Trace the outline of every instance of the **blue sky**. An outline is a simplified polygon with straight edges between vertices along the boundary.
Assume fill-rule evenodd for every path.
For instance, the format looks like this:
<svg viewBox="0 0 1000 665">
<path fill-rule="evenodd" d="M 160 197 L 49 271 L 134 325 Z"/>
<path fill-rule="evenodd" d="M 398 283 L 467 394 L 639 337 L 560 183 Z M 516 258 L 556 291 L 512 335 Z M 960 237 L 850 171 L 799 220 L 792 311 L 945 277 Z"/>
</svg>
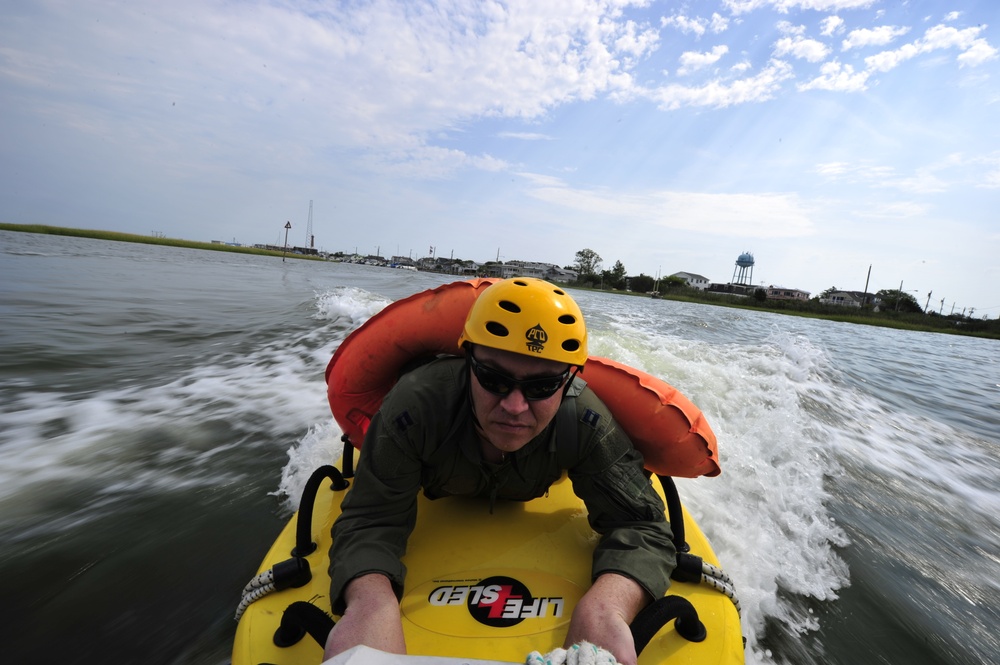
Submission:
<svg viewBox="0 0 1000 665">
<path fill-rule="evenodd" d="M 431 246 L 439 256 L 572 263 L 578 249 L 595 249 L 608 269 L 620 260 L 631 275 L 689 271 L 722 282 L 731 280 L 739 253 L 755 254 L 754 282 L 819 292 L 831 286 L 861 291 L 871 265 L 871 290 L 903 288 L 934 308 L 1000 317 L 1000 2 L 978 1 L 752 0 L 642 2 L 586 0 L 277 2 L 13 0 L 0 7 L 0 221 L 153 233 L 188 239 L 275 243 L 291 221 L 290 242 L 304 245 L 310 200 L 316 246 L 324 250 L 426 256 Z"/>
</svg>

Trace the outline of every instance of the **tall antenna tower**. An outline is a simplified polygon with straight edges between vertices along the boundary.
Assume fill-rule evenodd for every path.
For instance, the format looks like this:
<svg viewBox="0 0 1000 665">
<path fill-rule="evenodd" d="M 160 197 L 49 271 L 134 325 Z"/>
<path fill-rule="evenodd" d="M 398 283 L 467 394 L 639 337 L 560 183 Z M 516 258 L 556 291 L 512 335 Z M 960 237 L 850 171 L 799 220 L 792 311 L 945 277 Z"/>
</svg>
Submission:
<svg viewBox="0 0 1000 665">
<path fill-rule="evenodd" d="M 306 234 L 306 247 L 310 248 L 314 248 L 313 221 L 313 201 L 310 199 L 309 206 Z"/>
</svg>

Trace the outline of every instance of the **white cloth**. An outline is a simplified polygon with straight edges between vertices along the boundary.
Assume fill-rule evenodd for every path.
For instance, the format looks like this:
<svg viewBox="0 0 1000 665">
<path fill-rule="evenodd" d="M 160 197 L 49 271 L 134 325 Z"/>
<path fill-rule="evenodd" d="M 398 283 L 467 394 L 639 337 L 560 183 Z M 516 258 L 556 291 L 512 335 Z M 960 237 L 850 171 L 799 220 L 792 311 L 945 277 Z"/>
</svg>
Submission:
<svg viewBox="0 0 1000 665">
<path fill-rule="evenodd" d="M 568 649 L 558 648 L 543 655 L 537 651 L 531 652 L 525 661 L 526 665 L 618 665 L 614 656 L 608 651 L 591 643 L 584 641 L 573 645 Z"/>
<path fill-rule="evenodd" d="M 394 654 L 361 645 L 353 647 L 323 662 L 323 665 L 519 665 L 519 664 L 506 661 L 483 660 L 462 658 Z"/>
</svg>

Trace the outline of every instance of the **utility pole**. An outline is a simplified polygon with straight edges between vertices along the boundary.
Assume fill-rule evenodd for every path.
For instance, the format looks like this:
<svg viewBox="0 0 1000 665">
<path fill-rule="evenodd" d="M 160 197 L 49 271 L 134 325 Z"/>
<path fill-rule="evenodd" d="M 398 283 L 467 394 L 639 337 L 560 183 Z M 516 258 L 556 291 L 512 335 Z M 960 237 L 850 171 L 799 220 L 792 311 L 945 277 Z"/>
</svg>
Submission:
<svg viewBox="0 0 1000 665">
<path fill-rule="evenodd" d="M 862 306 L 867 305 L 868 295 L 868 288 L 870 279 L 870 275 L 872 267 L 871 263 L 868 272 L 868 276 L 867 276 Z"/>
<path fill-rule="evenodd" d="M 310 248 L 314 248 L 313 221 L 313 201 L 310 199 L 307 222 L 306 241 L 306 246 Z"/>
<path fill-rule="evenodd" d="M 927 296 L 927 300 L 925 304 L 925 313 L 927 313 L 929 306 L 929 302 L 931 298 L 933 291 L 930 291 Z"/>
</svg>

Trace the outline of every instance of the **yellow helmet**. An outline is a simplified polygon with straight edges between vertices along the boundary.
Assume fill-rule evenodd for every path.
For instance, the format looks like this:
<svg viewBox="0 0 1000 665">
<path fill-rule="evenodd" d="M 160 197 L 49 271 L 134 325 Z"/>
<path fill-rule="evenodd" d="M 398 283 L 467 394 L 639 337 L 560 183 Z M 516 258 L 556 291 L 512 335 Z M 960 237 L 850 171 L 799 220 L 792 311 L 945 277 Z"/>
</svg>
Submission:
<svg viewBox="0 0 1000 665">
<path fill-rule="evenodd" d="M 588 358 L 587 335 L 582 313 L 575 301 L 562 289 L 541 279 L 525 277 L 517 277 L 494 283 L 482 292 L 469 311 L 459 343 L 460 348 L 467 342 L 533 357 L 537 357 L 582 367 Z"/>
</svg>

